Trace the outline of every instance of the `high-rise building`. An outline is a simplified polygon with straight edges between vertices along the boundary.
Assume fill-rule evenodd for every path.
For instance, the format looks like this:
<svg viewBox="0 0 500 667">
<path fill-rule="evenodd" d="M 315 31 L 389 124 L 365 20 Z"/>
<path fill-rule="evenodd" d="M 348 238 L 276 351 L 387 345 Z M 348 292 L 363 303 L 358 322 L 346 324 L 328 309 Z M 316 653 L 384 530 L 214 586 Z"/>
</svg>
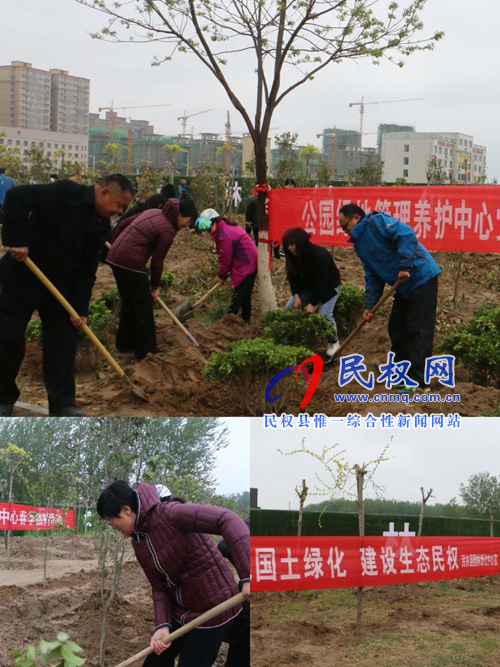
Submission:
<svg viewBox="0 0 500 667">
<path fill-rule="evenodd" d="M 87 134 L 89 126 L 88 118 L 89 106 L 89 96 L 90 80 L 69 75 L 67 71 L 58 69 L 51 69 L 51 130 L 57 132 L 80 134 Z"/>
<path fill-rule="evenodd" d="M 402 125 L 394 124 L 379 124 L 377 132 L 377 147 L 379 155 L 381 154 L 382 146 L 382 137 L 384 133 L 410 132 L 415 132 L 415 127 L 411 126 Z"/>
<path fill-rule="evenodd" d="M 31 63 L 20 61 L 12 61 L 10 65 L 0 67 L 0 126 L 84 135 L 88 134 L 89 89 L 90 83 L 88 79 L 70 76 L 66 70 L 54 69 L 49 71 L 33 68 Z"/>
</svg>

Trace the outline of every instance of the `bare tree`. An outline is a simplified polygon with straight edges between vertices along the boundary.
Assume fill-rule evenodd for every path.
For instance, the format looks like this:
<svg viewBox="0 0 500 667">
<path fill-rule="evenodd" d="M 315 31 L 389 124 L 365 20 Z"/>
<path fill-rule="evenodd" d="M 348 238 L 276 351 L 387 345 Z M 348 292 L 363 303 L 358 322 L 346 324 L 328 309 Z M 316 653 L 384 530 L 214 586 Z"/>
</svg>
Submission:
<svg viewBox="0 0 500 667">
<path fill-rule="evenodd" d="M 299 509 L 298 526 L 298 530 L 297 535 L 300 537 L 302 534 L 302 527 L 303 511 L 305 502 L 307 498 L 308 490 L 305 479 L 302 482 L 302 489 L 296 486 L 296 492 L 299 498 Z"/>
<path fill-rule="evenodd" d="M 421 39 L 416 36 L 424 28 L 420 16 L 427 0 L 406 0 L 404 7 L 378 0 L 214 0 L 144 0 L 140 2 L 109 0 L 75 0 L 80 3 L 104 13 L 109 19 L 107 26 L 92 35 L 96 38 L 111 41 L 159 42 L 164 51 L 154 59 L 156 65 L 171 60 L 177 52 L 191 53 L 209 70 L 223 88 L 233 106 L 241 115 L 253 140 L 257 184 L 267 184 L 266 147 L 274 111 L 294 90 L 313 78 L 328 65 L 342 61 L 368 58 L 377 63 L 385 58 L 402 67 L 404 58 L 419 50 L 431 50 L 443 34 L 439 32 Z M 266 254 L 263 247 L 259 257 L 259 284 L 263 310 L 277 307 L 269 272 L 266 268 Z M 242 54 L 250 76 L 255 75 L 255 105 L 253 114 L 241 95 L 247 94 L 248 78 L 242 70 Z M 265 189 L 259 192 L 259 219 L 265 223 Z M 228 66 L 235 60 L 238 64 L 231 73 Z"/>
<path fill-rule="evenodd" d="M 423 487 L 421 487 L 422 501 L 421 505 L 421 509 L 419 519 L 419 524 L 418 531 L 417 535 L 420 537 L 422 533 L 423 520 L 424 516 L 425 506 L 428 501 L 432 495 L 433 489 L 431 488 L 426 494 Z"/>
</svg>

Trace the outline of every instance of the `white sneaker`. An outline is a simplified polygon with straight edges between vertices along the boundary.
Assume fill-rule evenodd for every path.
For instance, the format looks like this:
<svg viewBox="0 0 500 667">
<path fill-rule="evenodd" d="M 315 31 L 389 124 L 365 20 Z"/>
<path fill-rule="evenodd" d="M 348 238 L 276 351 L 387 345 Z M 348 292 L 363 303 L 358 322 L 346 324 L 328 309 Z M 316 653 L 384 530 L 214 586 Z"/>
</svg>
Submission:
<svg viewBox="0 0 500 667">
<path fill-rule="evenodd" d="M 327 349 L 326 354 L 327 356 L 332 357 L 333 357 L 340 348 L 340 344 L 337 340 L 336 342 L 330 344 Z"/>
</svg>

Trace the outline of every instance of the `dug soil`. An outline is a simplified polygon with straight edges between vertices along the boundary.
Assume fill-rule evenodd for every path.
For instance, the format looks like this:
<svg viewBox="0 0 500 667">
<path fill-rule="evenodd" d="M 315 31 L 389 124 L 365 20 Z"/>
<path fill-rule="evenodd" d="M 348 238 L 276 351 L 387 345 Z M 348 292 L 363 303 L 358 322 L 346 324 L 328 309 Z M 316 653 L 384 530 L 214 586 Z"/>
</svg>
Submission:
<svg viewBox="0 0 500 667">
<path fill-rule="evenodd" d="M 310 667 L 441 667 L 456 665 L 475 667 L 500 664 L 500 583 L 497 576 L 493 583 L 484 578 L 383 587 L 365 589 L 363 605 L 363 630 L 361 636 L 356 635 L 356 593 L 354 589 L 253 594 L 251 618 L 251 665 L 255 667 L 306 665 Z"/>
<path fill-rule="evenodd" d="M 226 416 L 261 415 L 265 412 L 276 412 L 277 404 L 264 402 L 263 389 L 270 378 L 265 378 L 249 392 L 217 382 L 207 384 L 203 378 L 203 369 L 213 352 L 223 352 L 231 341 L 264 336 L 258 319 L 261 312 L 258 288 L 254 290 L 252 323 L 248 327 L 236 316 L 224 315 L 213 322 L 214 312 L 223 313 L 229 300 L 230 288 L 225 286 L 196 311 L 196 317 L 187 321 L 186 326 L 200 344 L 195 348 L 161 309 L 155 312 L 159 348 L 166 354 L 162 358 L 150 356 L 138 363 L 132 355 L 118 354 L 110 342 L 110 350 L 131 380 L 143 389 L 149 399 L 147 403 L 137 398 L 101 357 L 88 350 L 81 353 L 77 381 L 77 400 L 88 416 L 198 416 L 203 415 Z M 386 393 L 384 385 L 376 385 L 374 391 L 366 391 L 355 382 L 340 390 L 338 380 L 338 365 L 324 371 L 316 392 L 307 409 L 310 414 L 323 413 L 333 416 L 354 412 L 362 415 L 388 413 L 458 413 L 464 416 L 497 415 L 500 409 L 500 389 L 480 386 L 471 382 L 467 369 L 458 369 L 456 388 L 450 390 L 437 383 L 431 390 L 442 397 L 450 393 L 458 394 L 461 402 L 423 403 L 392 403 L 336 402 L 334 393 Z M 459 285 L 457 310 L 452 307 L 454 288 L 454 265 L 457 255 L 436 252 L 435 257 L 444 271 L 440 277 L 435 349 L 447 334 L 469 318 L 481 304 L 500 302 L 500 286 L 495 278 L 498 256 L 465 253 L 463 272 Z M 167 300 L 170 307 L 174 308 L 187 299 L 193 302 L 216 281 L 216 260 L 211 240 L 183 231 L 176 237 L 164 267 L 176 276 L 176 284 L 170 289 Z M 388 307 L 362 330 L 346 352 L 363 354 L 369 371 L 378 371 L 378 366 L 386 361 L 390 343 L 387 332 Z M 47 405 L 42 373 L 41 349 L 37 342 L 30 342 L 19 378 L 22 401 L 41 406 Z M 343 281 L 364 287 L 362 268 L 352 249 L 337 248 L 335 255 Z M 283 307 L 288 297 L 288 285 L 285 279 L 284 262 L 282 258 L 272 261 L 273 281 L 277 288 L 278 306 Z M 100 265 L 93 299 L 116 287 L 109 266 Z M 300 401 L 292 392 L 280 406 L 280 412 L 297 414 Z M 323 346 L 318 352 L 324 354 Z"/>
<path fill-rule="evenodd" d="M 72 557 L 71 538 L 55 536 L 49 545 L 48 578 L 43 586 L 43 560 L 44 538 L 14 538 L 12 552 L 14 569 L 7 571 L 3 550 L 0 564 L 0 667 L 14 666 L 13 649 L 25 649 L 27 644 L 36 644 L 40 639 L 53 640 L 60 631 L 66 632 L 83 650 L 81 654 L 87 659 L 86 666 L 97 666 L 102 619 L 102 609 L 100 595 L 100 578 L 95 557 L 95 550 L 91 539 L 79 538 Z M 147 647 L 154 628 L 151 588 L 129 545 L 117 595 L 110 610 L 105 644 L 106 658 L 105 664 L 109 667 L 118 664 Z M 223 667 L 227 656 L 227 644 L 223 643 L 215 666 Z"/>
</svg>

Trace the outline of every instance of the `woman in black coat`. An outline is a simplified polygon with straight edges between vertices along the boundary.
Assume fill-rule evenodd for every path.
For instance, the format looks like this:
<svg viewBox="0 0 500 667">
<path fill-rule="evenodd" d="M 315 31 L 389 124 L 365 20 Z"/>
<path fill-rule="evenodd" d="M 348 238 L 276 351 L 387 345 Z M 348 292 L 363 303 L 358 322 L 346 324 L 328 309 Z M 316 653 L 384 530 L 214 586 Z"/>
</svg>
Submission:
<svg viewBox="0 0 500 667">
<path fill-rule="evenodd" d="M 333 313 L 338 298 L 340 286 L 340 274 L 332 256 L 325 248 L 311 243 L 309 234 L 302 228 L 296 227 L 288 230 L 283 234 L 282 242 L 286 260 L 286 275 L 290 285 L 292 295 L 284 309 L 304 309 L 307 314 L 317 312 L 324 317 L 336 327 Z M 328 339 L 327 356 L 333 356 L 340 347 L 337 336 Z"/>
</svg>

